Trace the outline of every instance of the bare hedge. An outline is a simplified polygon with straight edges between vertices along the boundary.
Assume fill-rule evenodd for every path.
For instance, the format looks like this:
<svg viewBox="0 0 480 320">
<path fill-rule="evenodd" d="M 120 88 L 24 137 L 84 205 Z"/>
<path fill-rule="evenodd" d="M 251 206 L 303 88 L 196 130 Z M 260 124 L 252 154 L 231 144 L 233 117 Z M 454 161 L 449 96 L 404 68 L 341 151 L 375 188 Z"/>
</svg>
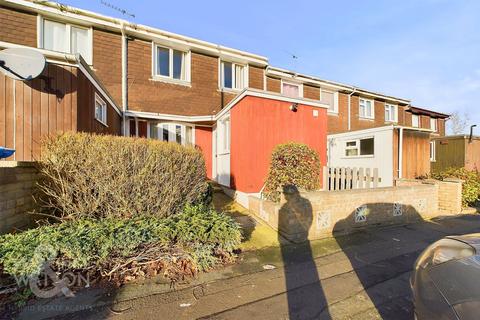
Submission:
<svg viewBox="0 0 480 320">
<path fill-rule="evenodd" d="M 187 147 L 176 144 L 152 140 L 81 133 L 65 133 L 48 138 L 42 142 L 42 155 L 39 167 L 43 178 L 39 183 L 40 194 L 39 198 L 43 211 L 63 220 L 82 218 L 105 218 L 109 217 L 126 218 L 138 215 L 151 215 L 163 217 L 178 213 L 188 204 L 205 203 L 209 188 L 207 181 L 205 161 L 200 151 L 193 147 Z"/>
</svg>

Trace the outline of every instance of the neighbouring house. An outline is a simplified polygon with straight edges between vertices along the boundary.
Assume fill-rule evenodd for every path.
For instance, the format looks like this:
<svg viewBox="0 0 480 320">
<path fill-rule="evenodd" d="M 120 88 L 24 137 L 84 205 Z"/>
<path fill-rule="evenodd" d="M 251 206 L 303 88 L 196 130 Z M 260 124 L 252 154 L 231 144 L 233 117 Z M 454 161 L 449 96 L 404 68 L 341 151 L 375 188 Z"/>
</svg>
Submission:
<svg viewBox="0 0 480 320">
<path fill-rule="evenodd" d="M 454 135 L 452 136 L 438 137 L 433 139 L 432 162 L 432 172 L 439 172 L 445 169 L 453 167 L 454 168 L 465 168 L 468 170 L 480 170 L 480 136 L 460 135 Z"/>
<path fill-rule="evenodd" d="M 208 176 L 245 199 L 247 195 L 261 192 L 267 174 L 271 152 L 275 145 L 291 141 L 306 143 L 318 152 L 323 165 L 338 166 L 351 166 L 358 160 L 358 165 L 373 167 L 384 157 L 390 159 L 382 173 L 384 182 L 400 177 L 418 176 L 430 170 L 429 144 L 431 135 L 443 136 L 448 115 L 411 106 L 411 101 L 270 66 L 266 57 L 215 44 L 48 1 L 0 0 L 0 48 L 23 47 L 37 48 L 47 57 L 48 67 L 43 74 L 48 80 L 36 79 L 31 82 L 18 82 L 4 77 L 0 78 L 0 144 L 18 150 L 10 160 L 32 160 L 38 157 L 38 142 L 42 135 L 59 131 L 74 130 L 142 137 L 198 146 L 205 155 Z M 338 143 L 328 145 L 329 158 L 327 156 L 327 136 Z M 374 141 L 362 141 L 372 136 Z M 344 151 L 348 143 L 348 155 Z"/>
</svg>

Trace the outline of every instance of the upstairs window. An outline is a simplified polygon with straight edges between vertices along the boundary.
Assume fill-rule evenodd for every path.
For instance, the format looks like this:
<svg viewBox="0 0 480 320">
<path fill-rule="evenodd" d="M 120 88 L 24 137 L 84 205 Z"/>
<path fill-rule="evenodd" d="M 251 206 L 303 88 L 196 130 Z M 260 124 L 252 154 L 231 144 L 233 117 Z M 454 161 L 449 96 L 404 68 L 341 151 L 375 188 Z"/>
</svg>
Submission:
<svg viewBox="0 0 480 320">
<path fill-rule="evenodd" d="M 41 45 L 43 49 L 73 54 L 79 54 L 84 58 L 87 63 L 92 64 L 92 43 L 91 28 L 87 28 L 59 22 L 43 19 L 42 23 L 41 38 Z"/>
<path fill-rule="evenodd" d="M 437 119 L 435 118 L 430 118 L 430 128 L 435 132 L 437 132 Z"/>
<path fill-rule="evenodd" d="M 398 117 L 397 110 L 397 106 L 395 105 L 390 104 L 386 103 L 385 106 L 385 121 L 388 122 L 397 122 Z"/>
<path fill-rule="evenodd" d="M 331 113 L 338 113 L 338 92 L 334 92 L 328 91 L 321 89 L 321 102 L 327 104 L 329 107 L 328 112 Z"/>
<path fill-rule="evenodd" d="M 105 101 L 97 94 L 95 92 L 95 119 L 105 125 L 107 124 L 107 105 Z"/>
<path fill-rule="evenodd" d="M 294 98 L 298 98 L 302 96 L 303 95 L 300 84 L 286 82 L 282 81 L 281 93 L 285 96 Z"/>
<path fill-rule="evenodd" d="M 346 157 L 363 156 L 369 156 L 374 155 L 374 139 L 373 137 L 371 138 L 359 139 L 346 142 L 345 153 Z"/>
<path fill-rule="evenodd" d="M 367 99 L 361 98 L 359 100 L 359 117 L 361 118 L 370 119 L 374 119 L 374 102 L 375 101 Z"/>
<path fill-rule="evenodd" d="M 415 114 L 412 114 L 412 127 L 419 128 L 420 126 L 420 116 Z"/>
<path fill-rule="evenodd" d="M 246 79 L 245 73 L 246 67 L 240 64 L 223 61 L 221 63 L 221 87 L 226 89 L 241 90 L 246 87 L 246 83 L 245 79 Z"/>
<path fill-rule="evenodd" d="M 187 70 L 187 53 L 182 51 L 160 46 L 155 46 L 155 71 L 153 75 L 182 81 L 188 81 Z"/>
</svg>

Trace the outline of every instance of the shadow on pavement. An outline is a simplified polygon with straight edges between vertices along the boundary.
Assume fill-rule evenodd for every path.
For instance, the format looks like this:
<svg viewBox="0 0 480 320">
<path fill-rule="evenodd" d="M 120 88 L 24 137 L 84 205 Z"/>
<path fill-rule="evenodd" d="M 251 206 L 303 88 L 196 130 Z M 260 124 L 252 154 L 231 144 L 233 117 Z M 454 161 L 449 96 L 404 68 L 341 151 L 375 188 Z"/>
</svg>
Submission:
<svg viewBox="0 0 480 320">
<path fill-rule="evenodd" d="M 286 202 L 279 211 L 279 230 L 285 230 L 288 225 L 288 230 L 293 230 L 295 245 L 290 245 L 280 240 L 281 236 L 279 232 L 279 240 L 284 267 L 288 304 L 289 319 L 318 319 L 322 313 L 322 319 L 330 319 L 329 314 L 324 311 L 328 305 L 327 300 L 323 291 L 312 252 L 312 248 L 308 239 L 308 232 L 312 223 L 312 207 L 309 201 L 299 195 L 299 192 L 295 186 L 286 186 L 283 190 Z"/>
</svg>

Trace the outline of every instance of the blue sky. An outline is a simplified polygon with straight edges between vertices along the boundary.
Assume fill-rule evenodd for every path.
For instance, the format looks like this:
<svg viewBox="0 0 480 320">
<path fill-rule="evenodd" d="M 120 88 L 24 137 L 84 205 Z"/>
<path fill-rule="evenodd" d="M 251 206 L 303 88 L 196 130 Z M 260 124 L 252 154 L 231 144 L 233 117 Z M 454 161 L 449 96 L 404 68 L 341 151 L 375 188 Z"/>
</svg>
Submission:
<svg viewBox="0 0 480 320">
<path fill-rule="evenodd" d="M 456 111 L 469 114 L 469 124 L 477 123 L 480 127 L 480 106 L 475 96 L 480 90 L 480 0 L 416 0 L 311 1 L 250 0 L 242 1 L 142 1 L 108 0 L 109 3 L 135 14 L 135 18 L 128 17 L 102 4 L 100 0 L 63 0 L 62 3 L 129 20 L 177 33 L 267 56 L 273 65 L 395 96 L 411 99 L 414 105 L 449 113 Z M 291 54 L 295 54 L 299 59 L 292 59 Z"/>
</svg>

